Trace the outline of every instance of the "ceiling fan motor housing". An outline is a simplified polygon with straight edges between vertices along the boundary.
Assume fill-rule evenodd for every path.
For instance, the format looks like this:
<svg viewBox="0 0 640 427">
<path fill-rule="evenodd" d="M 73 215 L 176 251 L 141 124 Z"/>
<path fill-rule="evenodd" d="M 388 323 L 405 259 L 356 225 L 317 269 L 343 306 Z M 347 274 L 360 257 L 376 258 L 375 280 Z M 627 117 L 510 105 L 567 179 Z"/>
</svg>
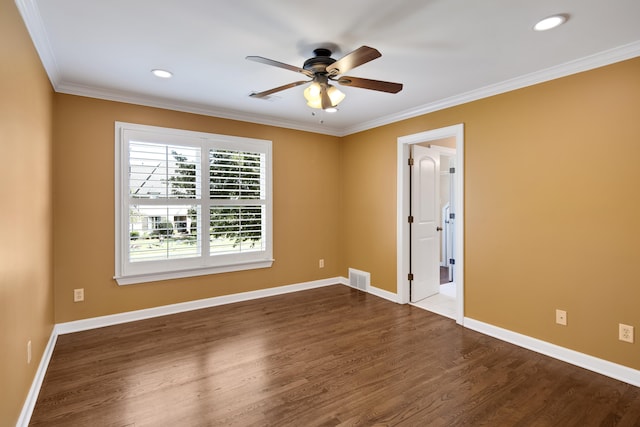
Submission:
<svg viewBox="0 0 640 427">
<path fill-rule="evenodd" d="M 314 73 L 326 73 L 326 67 L 337 61 L 329 56 L 331 56 L 331 50 L 323 48 L 319 48 L 314 50 L 315 57 L 307 59 L 304 63 L 303 69 L 310 71 Z"/>
</svg>

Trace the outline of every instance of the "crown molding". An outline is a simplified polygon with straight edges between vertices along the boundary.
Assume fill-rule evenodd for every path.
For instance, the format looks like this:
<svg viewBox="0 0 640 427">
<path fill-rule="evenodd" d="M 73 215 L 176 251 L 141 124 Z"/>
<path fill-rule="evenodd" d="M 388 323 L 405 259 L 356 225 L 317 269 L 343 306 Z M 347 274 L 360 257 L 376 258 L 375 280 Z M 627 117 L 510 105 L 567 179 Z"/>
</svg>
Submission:
<svg viewBox="0 0 640 427">
<path fill-rule="evenodd" d="M 15 0 L 16 5 L 43 65 L 51 83 L 54 89 L 57 90 L 57 83 L 60 79 L 60 72 L 43 22 L 38 8 L 34 0 Z"/>
<path fill-rule="evenodd" d="M 322 126 L 317 126 L 279 119 L 262 115 L 257 115 L 231 110 L 213 108 L 209 106 L 193 103 L 181 103 L 165 99 L 100 88 L 63 82 L 56 85 L 56 92 L 105 100 L 145 106 L 208 116 L 290 129 L 341 137 L 339 130 Z"/>
<path fill-rule="evenodd" d="M 277 127 L 335 136 L 341 136 L 340 129 L 331 128 L 324 125 L 312 125 L 279 119 L 262 115 L 255 115 L 243 112 L 221 109 L 215 109 L 209 106 L 187 103 L 181 103 L 159 98 L 134 94 L 64 82 L 61 78 L 61 74 L 42 18 L 35 0 L 15 0 L 16 6 L 23 20 L 48 77 L 55 92 L 139 105 L 210 116 Z"/>
<path fill-rule="evenodd" d="M 309 132 L 341 137 L 364 131 L 488 97 L 500 94 L 589 70 L 640 56 L 640 40 L 585 57 L 518 77 L 446 98 L 417 107 L 344 128 L 329 127 L 325 125 L 304 124 L 267 116 L 223 109 L 216 109 L 205 105 L 177 102 L 164 99 L 74 84 L 61 81 L 59 69 L 43 22 L 35 0 L 14 0 L 23 19 L 53 87 L 56 92 L 184 112 Z"/>
<path fill-rule="evenodd" d="M 345 136 L 377 127 L 397 122 L 440 110 L 530 86 L 552 80 L 619 62 L 640 56 L 640 40 L 562 64 L 470 91 L 397 113 L 366 122 L 356 126 L 346 128 L 341 136 Z"/>
<path fill-rule="evenodd" d="M 381 117 L 355 126 L 339 129 L 322 126 L 307 125 L 260 115 L 254 115 L 236 111 L 217 109 L 202 105 L 172 102 L 167 100 L 110 91 L 72 84 L 53 84 L 57 92 L 154 107 L 253 123 L 342 137 L 400 121 L 409 119 L 444 109 L 560 78 L 619 62 L 640 56 L 640 41 L 631 43 L 572 61 L 460 94 L 397 113 Z"/>
</svg>

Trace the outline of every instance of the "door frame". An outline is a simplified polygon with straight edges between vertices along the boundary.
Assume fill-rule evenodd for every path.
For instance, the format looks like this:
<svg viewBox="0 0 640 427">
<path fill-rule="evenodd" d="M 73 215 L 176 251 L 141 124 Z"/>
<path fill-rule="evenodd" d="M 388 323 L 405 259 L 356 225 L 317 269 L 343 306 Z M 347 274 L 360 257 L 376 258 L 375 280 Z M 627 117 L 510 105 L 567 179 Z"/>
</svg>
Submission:
<svg viewBox="0 0 640 427">
<path fill-rule="evenodd" d="M 410 213 L 410 169 L 408 165 L 410 146 L 414 144 L 428 142 L 452 137 L 456 138 L 456 168 L 454 205 L 456 209 L 456 232 L 454 242 L 454 257 L 456 261 L 454 268 L 454 275 L 456 286 L 456 323 L 464 325 L 464 184 L 464 123 L 404 136 L 398 138 L 397 143 L 397 291 L 398 303 L 405 304 L 409 302 L 409 290 L 410 284 L 408 279 L 410 255 L 409 241 L 410 242 L 408 217 Z"/>
</svg>

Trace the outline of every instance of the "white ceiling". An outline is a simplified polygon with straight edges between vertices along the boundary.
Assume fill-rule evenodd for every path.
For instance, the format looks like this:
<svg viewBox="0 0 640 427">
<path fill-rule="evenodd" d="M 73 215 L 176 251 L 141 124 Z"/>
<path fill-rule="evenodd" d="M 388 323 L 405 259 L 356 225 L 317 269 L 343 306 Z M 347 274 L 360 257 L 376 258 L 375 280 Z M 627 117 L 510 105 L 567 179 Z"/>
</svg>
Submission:
<svg viewBox="0 0 640 427">
<path fill-rule="evenodd" d="M 640 55 L 640 1 L 636 0 L 326 0 L 319 3 L 287 0 L 16 0 L 47 72 L 56 91 L 224 117 L 336 135 L 344 135 L 442 108 Z M 404 89 L 396 95 L 350 87 L 339 87 L 347 95 L 336 114 L 307 108 L 302 93 L 306 85 L 280 92 L 268 100 L 250 98 L 248 94 L 305 79 L 298 73 L 246 60 L 247 55 L 262 56 L 300 67 L 316 47 L 333 47 L 335 59 L 365 44 L 378 49 L 383 56 L 346 73 L 353 76 L 404 83 Z M 567 24 L 548 32 L 533 32 L 535 21 L 556 13 L 570 14 Z M 162 80 L 149 73 L 154 67 L 173 71 L 173 79 Z"/>
</svg>

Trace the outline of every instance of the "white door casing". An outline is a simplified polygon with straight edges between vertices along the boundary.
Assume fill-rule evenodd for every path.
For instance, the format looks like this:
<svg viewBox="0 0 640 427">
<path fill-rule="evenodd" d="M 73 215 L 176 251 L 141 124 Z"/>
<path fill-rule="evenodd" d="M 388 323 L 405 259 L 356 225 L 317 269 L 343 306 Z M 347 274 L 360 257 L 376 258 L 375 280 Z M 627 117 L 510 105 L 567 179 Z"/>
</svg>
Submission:
<svg viewBox="0 0 640 427">
<path fill-rule="evenodd" d="M 409 212 L 410 190 L 409 192 L 410 173 L 407 164 L 411 145 L 424 142 L 433 142 L 445 138 L 454 137 L 456 141 L 455 173 L 455 202 L 456 224 L 453 247 L 455 255 L 454 278 L 456 285 L 456 322 L 464 326 L 464 205 L 464 124 L 458 124 L 446 127 L 399 137 L 397 141 L 397 278 L 397 302 L 403 304 L 409 303 L 409 282 L 408 278 L 410 259 L 409 252 L 409 226 L 407 219 Z"/>
<path fill-rule="evenodd" d="M 440 154 L 437 150 L 417 145 L 412 146 L 413 156 L 411 202 L 411 213 L 413 220 L 411 227 L 411 272 L 413 276 L 411 287 L 411 302 L 415 302 L 439 293 L 439 277 L 440 241 L 439 237 L 440 227 Z"/>
</svg>

